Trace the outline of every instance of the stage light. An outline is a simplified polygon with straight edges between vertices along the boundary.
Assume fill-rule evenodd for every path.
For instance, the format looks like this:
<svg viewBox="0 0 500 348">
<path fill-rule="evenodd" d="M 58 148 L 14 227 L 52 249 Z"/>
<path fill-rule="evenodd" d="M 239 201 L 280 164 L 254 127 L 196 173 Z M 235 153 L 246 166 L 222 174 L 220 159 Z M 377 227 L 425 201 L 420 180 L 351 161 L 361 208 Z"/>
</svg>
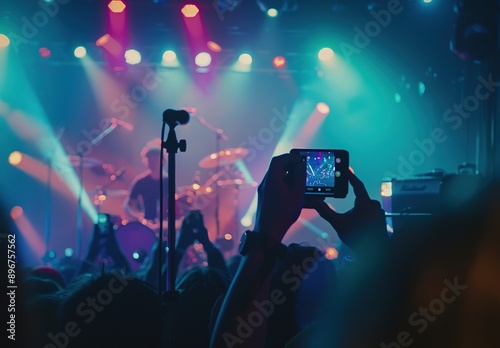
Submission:
<svg viewBox="0 0 500 348">
<path fill-rule="evenodd" d="M 39 53 L 41 56 L 42 57 L 48 59 L 46 58 L 50 58 L 51 54 L 51 52 L 48 48 L 44 47 L 42 47 L 39 49 Z"/>
<path fill-rule="evenodd" d="M 181 10 L 181 11 L 186 18 L 192 18 L 196 16 L 198 14 L 199 10 L 197 6 L 192 4 L 186 4 Z"/>
<path fill-rule="evenodd" d="M 10 40 L 6 35 L 2 34 L 0 34 L 0 48 L 9 46 L 10 42 Z"/>
<path fill-rule="evenodd" d="M 228 233 L 226 235 L 225 233 L 224 239 L 230 241 L 228 240 L 232 240 L 232 235 Z"/>
<path fill-rule="evenodd" d="M 270 18 L 274 18 L 278 16 L 278 10 L 274 8 L 271 8 L 266 11 L 267 16 L 272 17 Z"/>
<path fill-rule="evenodd" d="M 318 53 L 318 57 L 320 61 L 327 61 L 332 59 L 334 55 L 334 53 L 332 49 L 330 48 L 324 47 L 326 48 L 322 48 Z"/>
<path fill-rule="evenodd" d="M 99 46 L 103 46 L 108 42 L 110 41 L 111 37 L 109 34 L 106 34 L 102 36 L 97 40 L 96 41 L 96 45 Z"/>
<path fill-rule="evenodd" d="M 286 67 L 286 59 L 282 56 L 276 56 L 275 58 L 274 56 L 272 63 L 274 67 L 278 69 L 282 69 Z"/>
<path fill-rule="evenodd" d="M 241 225 L 244 227 L 250 227 L 252 225 L 253 221 L 252 217 L 250 216 L 244 216 L 240 221 Z"/>
<path fill-rule="evenodd" d="M 392 182 L 382 182 L 381 187 L 381 196 L 384 197 L 391 197 L 392 195 Z"/>
<path fill-rule="evenodd" d="M 200 52 L 202 53 L 197 54 L 195 58 L 195 64 L 200 67 L 206 67 L 210 65 L 212 59 L 209 53 L 205 52 Z"/>
<path fill-rule="evenodd" d="M 397 104 L 401 103 L 402 99 L 402 97 L 400 93 L 395 93 L 394 98 L 396 104 L 397 102 Z"/>
<path fill-rule="evenodd" d="M 71 258 L 73 256 L 74 252 L 75 251 L 71 248 L 65 248 L 64 253 L 65 257 Z"/>
<path fill-rule="evenodd" d="M 430 3 L 433 1 L 431 0 L 423 0 L 424 3 Z"/>
<path fill-rule="evenodd" d="M 261 11 L 262 11 L 271 17 L 276 17 L 278 13 L 296 11 L 298 8 L 298 0 L 257 0 L 257 4 Z"/>
<path fill-rule="evenodd" d="M 21 218 L 23 216 L 24 212 L 23 213 L 23 208 L 19 206 L 15 206 L 11 209 L 10 214 L 10 215 L 13 220 L 17 220 Z"/>
<path fill-rule="evenodd" d="M 424 95 L 426 90 L 426 87 L 424 82 L 420 81 L 418 84 L 418 91 L 420 96 Z"/>
<path fill-rule="evenodd" d="M 80 46 L 76 48 L 75 47 L 74 53 L 75 57 L 80 59 L 85 57 L 87 52 L 85 47 L 81 46 Z"/>
<path fill-rule="evenodd" d="M 126 50 L 124 55 L 126 63 L 130 65 L 135 65 L 140 63 L 141 61 L 141 53 L 134 49 L 128 49 L 130 50 Z"/>
<path fill-rule="evenodd" d="M 317 102 L 316 108 L 318 112 L 324 115 L 326 115 L 330 113 L 330 108 L 327 104 L 323 102 L 319 102 L 318 104 Z"/>
<path fill-rule="evenodd" d="M 325 251 L 325 256 L 328 260 L 332 260 L 338 258 L 338 251 L 333 247 L 327 247 Z"/>
<path fill-rule="evenodd" d="M 17 166 L 22 162 L 23 158 L 22 154 L 18 151 L 15 151 L 11 153 L 8 158 L 9 163 L 14 166 Z"/>
<path fill-rule="evenodd" d="M 164 52 L 162 56 L 162 60 L 167 63 L 171 63 L 177 60 L 177 56 L 175 52 L 171 50 L 168 50 Z"/>
<path fill-rule="evenodd" d="M 120 0 L 113 0 L 108 4 L 108 8 L 114 13 L 119 13 L 123 12 L 126 7 L 126 5 Z"/>
<path fill-rule="evenodd" d="M 55 259 L 56 258 L 56 254 L 54 250 L 48 250 L 42 258 L 43 261 L 47 263 Z"/>
<path fill-rule="evenodd" d="M 241 63 L 243 65 L 251 65 L 253 60 L 251 56 L 249 54 L 243 53 L 245 54 L 241 54 L 238 59 L 239 63 Z"/>
<path fill-rule="evenodd" d="M 207 47 L 212 51 L 218 53 L 222 51 L 222 47 L 217 43 L 213 41 L 208 41 L 207 43 Z"/>
</svg>

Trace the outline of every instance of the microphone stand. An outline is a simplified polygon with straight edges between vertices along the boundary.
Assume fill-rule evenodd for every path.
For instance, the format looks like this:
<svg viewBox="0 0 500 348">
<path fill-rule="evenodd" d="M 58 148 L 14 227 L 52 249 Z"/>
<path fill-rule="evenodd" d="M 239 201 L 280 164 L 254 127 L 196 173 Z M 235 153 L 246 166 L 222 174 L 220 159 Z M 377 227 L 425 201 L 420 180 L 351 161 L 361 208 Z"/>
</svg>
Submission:
<svg viewBox="0 0 500 348">
<path fill-rule="evenodd" d="M 181 123 L 167 112 L 172 110 L 167 110 L 163 115 L 162 138 L 160 161 L 160 220 L 158 257 L 159 259 L 159 291 L 162 296 L 163 302 L 167 304 L 167 312 L 169 317 L 168 334 L 168 348 L 175 348 L 175 343 L 173 326 L 174 312 L 175 307 L 173 305 L 178 299 L 178 293 L 175 289 L 176 259 L 175 251 L 175 201 L 176 179 L 176 154 L 178 150 L 185 153 L 187 146 L 186 140 L 183 139 L 178 141 L 175 131 L 175 127 Z M 166 291 L 162 293 L 162 289 L 164 288 L 162 267 L 163 239 L 163 149 L 165 148 L 168 154 L 168 189 L 167 193 L 168 215 L 168 234 L 167 238 L 168 248 L 168 265 L 166 277 Z M 167 140 L 163 141 L 164 138 L 165 124 L 168 124 L 169 130 Z M 187 119 L 185 123 L 190 119 L 188 114 Z"/>
</svg>

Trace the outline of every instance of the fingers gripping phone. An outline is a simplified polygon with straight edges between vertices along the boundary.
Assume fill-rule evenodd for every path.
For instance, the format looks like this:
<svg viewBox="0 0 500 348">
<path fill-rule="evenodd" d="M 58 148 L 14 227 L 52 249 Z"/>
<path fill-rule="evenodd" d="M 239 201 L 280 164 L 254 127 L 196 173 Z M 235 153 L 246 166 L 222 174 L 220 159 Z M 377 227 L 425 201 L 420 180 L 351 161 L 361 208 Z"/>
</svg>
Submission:
<svg viewBox="0 0 500 348">
<path fill-rule="evenodd" d="M 305 195 L 312 195 L 339 198 L 345 198 L 348 193 L 348 179 L 347 172 L 349 169 L 349 154 L 346 150 L 332 149 L 292 149 L 290 153 L 298 154 L 304 158 L 306 162 L 306 182 Z"/>
</svg>

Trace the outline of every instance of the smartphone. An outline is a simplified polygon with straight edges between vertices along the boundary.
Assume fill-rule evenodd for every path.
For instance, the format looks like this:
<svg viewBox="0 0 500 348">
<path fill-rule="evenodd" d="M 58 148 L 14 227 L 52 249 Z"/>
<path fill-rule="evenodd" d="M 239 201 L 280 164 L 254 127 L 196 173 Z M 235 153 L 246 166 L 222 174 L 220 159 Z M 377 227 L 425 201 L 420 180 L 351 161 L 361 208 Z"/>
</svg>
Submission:
<svg viewBox="0 0 500 348">
<path fill-rule="evenodd" d="M 304 157 L 306 164 L 306 182 L 305 195 L 315 195 L 338 198 L 345 198 L 348 193 L 348 179 L 347 172 L 349 169 L 349 154 L 347 150 L 333 149 L 292 149 L 289 153 L 294 153 Z"/>
</svg>

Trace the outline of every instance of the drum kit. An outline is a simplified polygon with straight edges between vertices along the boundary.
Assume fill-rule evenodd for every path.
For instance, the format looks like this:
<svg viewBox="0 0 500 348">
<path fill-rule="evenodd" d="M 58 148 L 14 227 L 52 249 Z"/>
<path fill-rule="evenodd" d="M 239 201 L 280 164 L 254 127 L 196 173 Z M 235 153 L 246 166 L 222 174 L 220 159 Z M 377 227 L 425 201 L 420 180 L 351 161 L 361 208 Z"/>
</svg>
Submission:
<svg viewBox="0 0 500 348">
<path fill-rule="evenodd" d="M 175 195 L 176 201 L 176 224 L 178 228 L 182 219 L 191 210 L 200 209 L 214 203 L 215 212 L 216 234 L 220 248 L 228 250 L 232 248 L 226 244 L 228 238 L 220 238 L 219 216 L 219 197 L 218 190 L 227 187 L 233 187 L 237 195 L 240 188 L 257 186 L 256 182 L 249 182 L 243 179 L 242 173 L 237 169 L 236 162 L 243 159 L 248 155 L 249 151 L 244 148 L 227 148 L 203 157 L 198 164 L 200 168 L 213 170 L 214 174 L 203 183 L 196 181 L 192 184 L 178 187 Z M 158 231 L 154 231 L 151 227 L 138 221 L 131 221 L 124 215 L 109 214 L 114 224 L 116 237 L 133 271 L 138 271 L 157 239 Z M 129 191 L 124 189 L 110 189 L 111 185 L 122 177 L 125 172 L 124 168 L 116 171 L 113 165 L 103 163 L 95 158 L 84 158 L 77 156 L 70 156 L 69 159 L 72 166 L 76 168 L 83 168 L 98 176 L 107 178 L 105 183 L 85 192 L 92 198 L 94 205 L 98 213 L 107 213 L 104 203 L 110 198 L 124 198 L 129 195 Z M 236 224 L 238 216 L 236 212 L 234 217 Z M 238 197 L 234 197 L 233 202 L 238 202 Z"/>
</svg>

